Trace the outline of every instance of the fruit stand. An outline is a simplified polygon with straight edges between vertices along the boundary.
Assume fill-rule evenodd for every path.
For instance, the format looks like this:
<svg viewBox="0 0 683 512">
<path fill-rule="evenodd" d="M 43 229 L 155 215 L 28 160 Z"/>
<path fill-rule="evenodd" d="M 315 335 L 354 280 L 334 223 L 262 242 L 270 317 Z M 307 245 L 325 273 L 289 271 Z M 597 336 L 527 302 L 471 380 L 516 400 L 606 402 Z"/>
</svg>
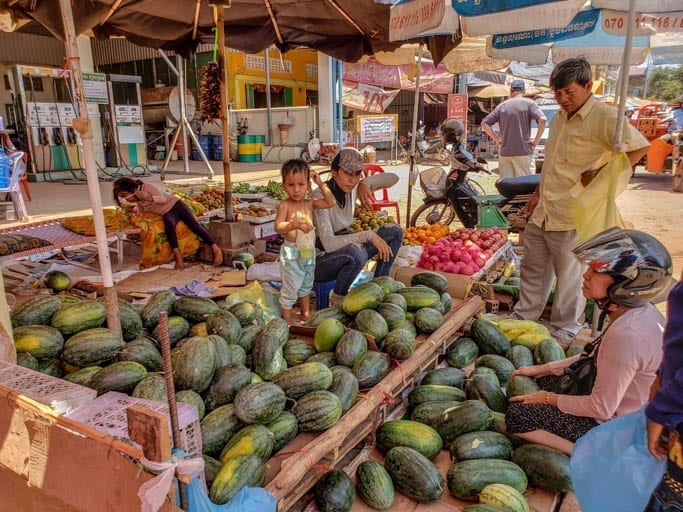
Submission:
<svg viewBox="0 0 683 512">
<path fill-rule="evenodd" d="M 306 325 L 288 327 L 280 317 L 272 292 L 234 289 L 228 299 L 173 295 L 168 289 L 155 292 L 143 306 L 120 301 L 122 334 L 107 329 L 102 301 L 78 299 L 64 293 L 31 297 L 11 312 L 20 371 L 46 381 L 47 397 L 5 377 L 0 366 L 0 389 L 13 399 L 7 407 L 21 410 L 28 403 L 55 424 L 95 442 L 127 449 L 116 453 L 135 468 L 143 451 L 118 439 L 136 439 L 126 412 L 141 407 L 167 419 L 166 390 L 162 371 L 160 314 L 167 314 L 172 367 L 180 418 L 180 446 L 192 457 L 203 457 L 208 496 L 217 504 L 228 503 L 244 486 L 262 486 L 278 500 L 278 510 L 368 510 L 368 505 L 392 501 L 390 508 L 462 510 L 474 504 L 504 503 L 512 512 L 555 512 L 559 496 L 572 488 L 567 481 L 568 458 L 559 453 L 541 454 L 553 463 L 542 466 L 553 478 L 537 478 L 533 454 L 521 457 L 520 442 L 505 435 L 504 414 L 508 397 L 529 392 L 533 384 L 509 376 L 515 367 L 564 358 L 564 353 L 540 324 L 479 318 L 489 301 L 472 292 L 477 286 L 509 282 L 513 254 L 505 232 L 494 228 L 450 230 L 443 225 L 407 229 L 403 249 L 413 256 L 406 266 L 394 265 L 389 275 L 356 284 L 338 306 L 315 311 Z M 278 199 L 264 190 L 245 188 L 235 194 L 245 218 L 258 226 L 270 222 Z M 359 209 L 352 230 L 374 229 L 392 221 L 385 213 Z M 7 482 L 29 482 L 16 463 L 22 451 L 7 454 L 7 447 L 0 451 L 0 469 L 12 474 Z M 125 499 L 136 503 L 135 491 L 150 474 L 132 475 L 117 468 L 121 488 L 133 490 Z M 208 188 L 186 191 L 209 207 L 219 209 L 218 194 Z M 72 503 L 48 485 L 46 489 L 64 504 L 64 510 L 94 510 L 80 502 Z M 34 450 L 32 437 L 18 446 Z M 29 491 L 17 495 L 23 500 L 32 499 Z M 483 448 L 472 451 L 470 441 Z M 63 388 L 68 397 L 54 394 Z"/>
</svg>

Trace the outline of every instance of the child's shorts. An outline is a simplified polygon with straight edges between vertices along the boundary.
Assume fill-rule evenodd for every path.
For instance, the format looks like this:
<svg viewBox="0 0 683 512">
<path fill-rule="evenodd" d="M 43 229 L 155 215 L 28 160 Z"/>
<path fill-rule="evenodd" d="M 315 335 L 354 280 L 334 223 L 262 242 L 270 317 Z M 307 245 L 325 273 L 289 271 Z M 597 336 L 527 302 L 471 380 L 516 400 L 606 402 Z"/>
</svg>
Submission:
<svg viewBox="0 0 683 512">
<path fill-rule="evenodd" d="M 295 243 L 285 241 L 281 247 L 280 254 L 280 259 L 282 283 L 280 294 L 280 305 L 286 309 L 291 309 L 298 297 L 304 297 L 310 294 L 314 280 L 315 258 L 315 248 L 310 251 L 311 257 L 302 257 Z"/>
</svg>

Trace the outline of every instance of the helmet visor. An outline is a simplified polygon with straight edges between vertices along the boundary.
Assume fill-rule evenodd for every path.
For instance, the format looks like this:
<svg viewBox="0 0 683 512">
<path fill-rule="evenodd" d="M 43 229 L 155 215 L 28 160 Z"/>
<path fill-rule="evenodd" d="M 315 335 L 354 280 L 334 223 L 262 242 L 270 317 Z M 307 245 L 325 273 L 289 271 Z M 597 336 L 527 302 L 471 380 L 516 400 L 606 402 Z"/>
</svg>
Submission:
<svg viewBox="0 0 683 512">
<path fill-rule="evenodd" d="M 637 246 L 625 230 L 618 228 L 613 228 L 599 234 L 575 248 L 573 252 L 581 263 L 590 267 L 596 272 L 622 276 L 633 280 L 638 274 L 638 267 L 643 263 L 644 259 Z"/>
</svg>

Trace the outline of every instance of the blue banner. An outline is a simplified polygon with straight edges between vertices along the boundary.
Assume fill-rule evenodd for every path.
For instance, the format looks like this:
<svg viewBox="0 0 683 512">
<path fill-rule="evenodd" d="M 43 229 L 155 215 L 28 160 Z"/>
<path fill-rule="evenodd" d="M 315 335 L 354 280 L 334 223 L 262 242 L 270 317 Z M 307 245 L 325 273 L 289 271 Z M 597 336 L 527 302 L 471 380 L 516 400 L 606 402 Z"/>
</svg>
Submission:
<svg viewBox="0 0 683 512">
<path fill-rule="evenodd" d="M 459 15 L 466 16 L 474 16 L 497 13 L 521 8 L 552 3 L 563 0 L 470 0 L 452 0 L 452 5 L 454 9 Z"/>
<path fill-rule="evenodd" d="M 600 12 L 598 9 L 591 9 L 584 11 L 580 11 L 567 26 L 560 28 L 550 28 L 502 34 L 494 34 L 492 37 L 492 47 L 499 49 L 512 48 L 516 47 L 551 43 L 566 39 L 580 37 L 591 33 L 595 28 L 598 23 Z"/>
</svg>

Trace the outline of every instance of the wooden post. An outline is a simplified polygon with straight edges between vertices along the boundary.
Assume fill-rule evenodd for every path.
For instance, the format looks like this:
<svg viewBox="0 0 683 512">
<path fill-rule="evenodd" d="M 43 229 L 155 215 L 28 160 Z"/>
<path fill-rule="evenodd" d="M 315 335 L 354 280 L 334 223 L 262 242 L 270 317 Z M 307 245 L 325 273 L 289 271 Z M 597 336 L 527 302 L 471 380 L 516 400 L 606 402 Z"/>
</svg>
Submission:
<svg viewBox="0 0 683 512">
<path fill-rule="evenodd" d="M 213 2 L 216 13 L 216 18 L 218 46 L 218 64 L 221 76 L 220 83 L 220 99 L 221 105 L 220 116 L 222 129 L 223 149 L 223 166 L 224 188 L 225 216 L 225 222 L 231 222 L 234 220 L 233 216 L 230 165 L 230 131 L 228 109 L 227 70 L 225 54 L 224 7 L 223 2 L 216 0 Z"/>
<path fill-rule="evenodd" d="M 83 143 L 84 163 L 90 201 L 93 212 L 93 218 L 96 236 L 96 240 L 104 291 L 107 324 L 108 328 L 116 332 L 121 333 L 118 299 L 114 286 L 105 224 L 94 152 L 92 127 L 88 115 L 87 105 L 83 89 L 83 81 L 80 62 L 76 40 L 76 33 L 70 0 L 59 0 L 65 35 L 65 45 L 66 61 L 73 74 L 75 89 L 75 97 L 78 107 L 78 117 L 73 122 L 73 127 L 80 135 Z"/>
<path fill-rule="evenodd" d="M 168 461 L 171 457 L 171 440 L 167 417 L 165 414 L 142 407 L 133 405 L 126 409 L 129 438 L 140 445 L 146 458 L 153 461 L 160 462 Z"/>
</svg>

